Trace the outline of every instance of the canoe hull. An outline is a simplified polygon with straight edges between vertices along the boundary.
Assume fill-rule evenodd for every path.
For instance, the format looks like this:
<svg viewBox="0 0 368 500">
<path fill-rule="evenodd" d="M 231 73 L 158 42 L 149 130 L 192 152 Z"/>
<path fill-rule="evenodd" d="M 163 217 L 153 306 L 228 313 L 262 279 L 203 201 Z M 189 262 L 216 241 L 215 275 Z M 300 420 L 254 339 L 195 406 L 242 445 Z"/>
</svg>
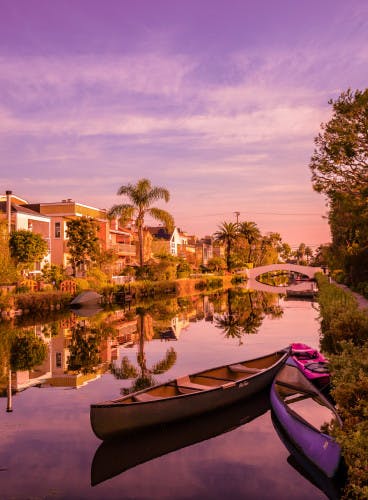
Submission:
<svg viewBox="0 0 368 500">
<path fill-rule="evenodd" d="M 136 433 L 125 434 L 122 439 L 117 439 L 105 441 L 99 445 L 92 462 L 91 471 L 91 484 L 95 485 L 140 464 L 177 450 L 209 439 L 224 433 L 231 431 L 240 426 L 247 424 L 270 409 L 269 395 L 268 391 L 262 391 L 250 400 L 243 401 L 206 414 L 188 419 L 161 425 L 154 428 L 148 428 Z"/>
<path fill-rule="evenodd" d="M 280 396 L 276 388 L 277 377 L 271 386 L 270 400 L 273 413 L 285 433 L 297 449 L 303 454 L 328 477 L 332 478 L 338 470 L 341 459 L 341 448 L 332 437 L 320 431 L 302 419 L 298 418 L 288 409 L 287 405 Z M 324 400 L 325 406 L 330 408 L 335 411 L 332 406 L 314 386 L 305 378 L 307 387 L 313 393 L 314 388 L 315 394 Z M 290 358 L 287 363 L 294 363 Z M 293 366 L 298 369 L 295 363 Z"/>
<path fill-rule="evenodd" d="M 228 384 L 206 390 L 153 401 L 129 404 L 110 402 L 92 405 L 90 413 L 91 425 L 96 436 L 103 440 L 109 439 L 128 432 L 137 431 L 144 428 L 181 420 L 224 407 L 250 397 L 255 394 L 270 386 L 274 377 L 287 358 L 287 352 L 275 364 L 263 371 L 246 378 L 238 380 L 232 384 Z"/>
</svg>

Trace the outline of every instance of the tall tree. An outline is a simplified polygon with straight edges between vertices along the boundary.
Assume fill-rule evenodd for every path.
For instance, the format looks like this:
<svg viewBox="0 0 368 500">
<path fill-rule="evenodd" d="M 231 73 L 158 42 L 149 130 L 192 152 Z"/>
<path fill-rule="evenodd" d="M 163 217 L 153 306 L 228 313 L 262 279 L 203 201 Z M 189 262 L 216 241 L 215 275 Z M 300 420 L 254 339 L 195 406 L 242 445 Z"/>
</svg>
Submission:
<svg viewBox="0 0 368 500">
<path fill-rule="evenodd" d="M 355 283 L 368 280 L 368 273 L 366 264 L 368 257 L 368 110 L 368 89 L 353 92 L 350 88 L 334 100 L 328 101 L 332 106 L 332 117 L 329 122 L 321 126 L 322 130 L 315 140 L 315 149 L 310 162 L 313 186 L 316 191 L 326 194 L 329 202 L 329 222 L 332 236 L 331 255 L 330 263 L 335 262 L 336 267 L 344 269 L 349 281 Z"/>
<path fill-rule="evenodd" d="M 227 270 L 230 271 L 231 267 L 231 253 L 233 244 L 238 240 L 239 236 L 238 228 L 238 224 L 230 222 L 223 222 L 219 227 L 218 231 L 214 233 L 214 239 L 226 245 L 226 254 Z"/>
<path fill-rule="evenodd" d="M 333 115 L 329 122 L 321 125 L 322 131 L 315 139 L 315 149 L 310 162 L 313 186 L 316 191 L 325 193 L 330 197 L 337 193 L 342 193 L 361 198 L 367 198 L 368 192 L 368 89 L 362 92 L 358 90 L 353 92 L 349 89 L 340 95 L 337 99 L 328 101 L 332 105 Z"/>
<path fill-rule="evenodd" d="M 11 257 L 9 242 L 9 238 L 7 222 L 6 220 L 0 220 L 0 282 L 5 284 L 6 283 L 14 283 L 17 278 L 17 273 L 15 264 Z"/>
<path fill-rule="evenodd" d="M 167 211 L 157 208 L 151 206 L 155 201 L 163 199 L 167 203 L 170 198 L 169 192 L 166 188 L 160 187 L 153 187 L 148 179 L 142 178 L 135 184 L 127 184 L 120 187 L 116 194 L 126 196 L 130 202 L 113 206 L 109 212 L 109 217 L 114 217 L 118 216 L 123 224 L 135 218 L 135 223 L 138 230 L 140 266 L 142 267 L 144 263 L 143 240 L 143 232 L 145 216 L 149 215 L 153 218 L 163 223 L 170 233 L 174 228 L 174 219 Z"/>
<path fill-rule="evenodd" d="M 72 267 L 74 276 L 76 275 L 76 271 L 79 266 L 85 268 L 88 263 L 96 261 L 99 253 L 99 241 L 97 236 L 98 228 L 98 223 L 94 219 L 83 216 L 77 219 L 69 220 L 67 223 L 68 249 L 70 254 L 70 260 Z"/>
</svg>

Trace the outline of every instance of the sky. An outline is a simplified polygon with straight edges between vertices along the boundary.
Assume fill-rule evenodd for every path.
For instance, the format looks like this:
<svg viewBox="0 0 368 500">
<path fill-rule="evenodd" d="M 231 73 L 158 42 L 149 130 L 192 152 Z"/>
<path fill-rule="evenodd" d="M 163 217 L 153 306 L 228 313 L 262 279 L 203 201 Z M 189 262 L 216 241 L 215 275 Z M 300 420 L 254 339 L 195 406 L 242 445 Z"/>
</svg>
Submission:
<svg viewBox="0 0 368 500">
<path fill-rule="evenodd" d="M 315 247 L 330 240 L 325 197 L 313 191 L 309 163 L 320 126 L 331 118 L 330 99 L 335 99 L 346 89 L 366 89 L 368 74 L 368 1 L 358 0 L 145 0 L 0 0 L 0 194 L 9 189 L 30 202 L 55 202 L 67 198 L 104 209 L 126 200 L 116 195 L 119 186 L 147 177 L 156 186 L 166 187 L 171 194 L 170 202 L 156 204 L 173 214 L 177 226 L 191 234 L 202 236 L 214 233 L 222 222 L 235 222 L 237 211 L 239 221 L 254 221 L 263 233 L 278 232 L 292 247 L 302 242 Z"/>
</svg>

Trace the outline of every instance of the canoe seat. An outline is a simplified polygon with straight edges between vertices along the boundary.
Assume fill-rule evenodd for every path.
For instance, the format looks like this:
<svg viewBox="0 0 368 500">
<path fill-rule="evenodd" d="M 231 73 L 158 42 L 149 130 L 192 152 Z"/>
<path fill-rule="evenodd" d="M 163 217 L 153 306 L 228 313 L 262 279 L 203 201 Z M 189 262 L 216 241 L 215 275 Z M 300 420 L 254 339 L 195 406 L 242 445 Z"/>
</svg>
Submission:
<svg viewBox="0 0 368 500">
<path fill-rule="evenodd" d="M 138 394 L 134 396 L 133 397 L 134 401 L 139 402 L 147 402 L 161 399 L 163 398 L 159 396 L 155 396 L 148 393 L 141 393 L 143 394 Z"/>
<path fill-rule="evenodd" d="M 264 369 L 257 368 L 251 367 L 247 367 L 241 364 L 235 364 L 230 366 L 229 367 L 230 371 L 240 373 L 248 373 L 253 374 L 258 373 L 264 371 Z"/>
<path fill-rule="evenodd" d="M 199 384 L 198 384 L 191 382 L 189 376 L 187 376 L 179 379 L 177 379 L 177 385 L 179 392 L 183 393 L 187 393 L 186 389 L 195 390 L 206 390 L 210 389 L 210 386 Z"/>
</svg>

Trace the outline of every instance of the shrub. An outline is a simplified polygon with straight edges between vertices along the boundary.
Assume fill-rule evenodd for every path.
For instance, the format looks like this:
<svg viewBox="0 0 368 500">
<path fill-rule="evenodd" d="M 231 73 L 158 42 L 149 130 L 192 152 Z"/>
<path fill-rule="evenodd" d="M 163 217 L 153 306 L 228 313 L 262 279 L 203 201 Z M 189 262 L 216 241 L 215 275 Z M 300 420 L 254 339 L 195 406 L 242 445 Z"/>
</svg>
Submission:
<svg viewBox="0 0 368 500">
<path fill-rule="evenodd" d="M 343 429 L 334 429 L 334 435 L 342 447 L 348 473 L 348 481 L 344 493 L 344 498 L 349 499 L 368 498 L 368 377 L 368 344 L 363 347 L 354 346 L 352 342 L 342 342 L 342 354 L 330 356 L 330 364 L 334 389 L 332 393 L 344 423 Z"/>
</svg>

